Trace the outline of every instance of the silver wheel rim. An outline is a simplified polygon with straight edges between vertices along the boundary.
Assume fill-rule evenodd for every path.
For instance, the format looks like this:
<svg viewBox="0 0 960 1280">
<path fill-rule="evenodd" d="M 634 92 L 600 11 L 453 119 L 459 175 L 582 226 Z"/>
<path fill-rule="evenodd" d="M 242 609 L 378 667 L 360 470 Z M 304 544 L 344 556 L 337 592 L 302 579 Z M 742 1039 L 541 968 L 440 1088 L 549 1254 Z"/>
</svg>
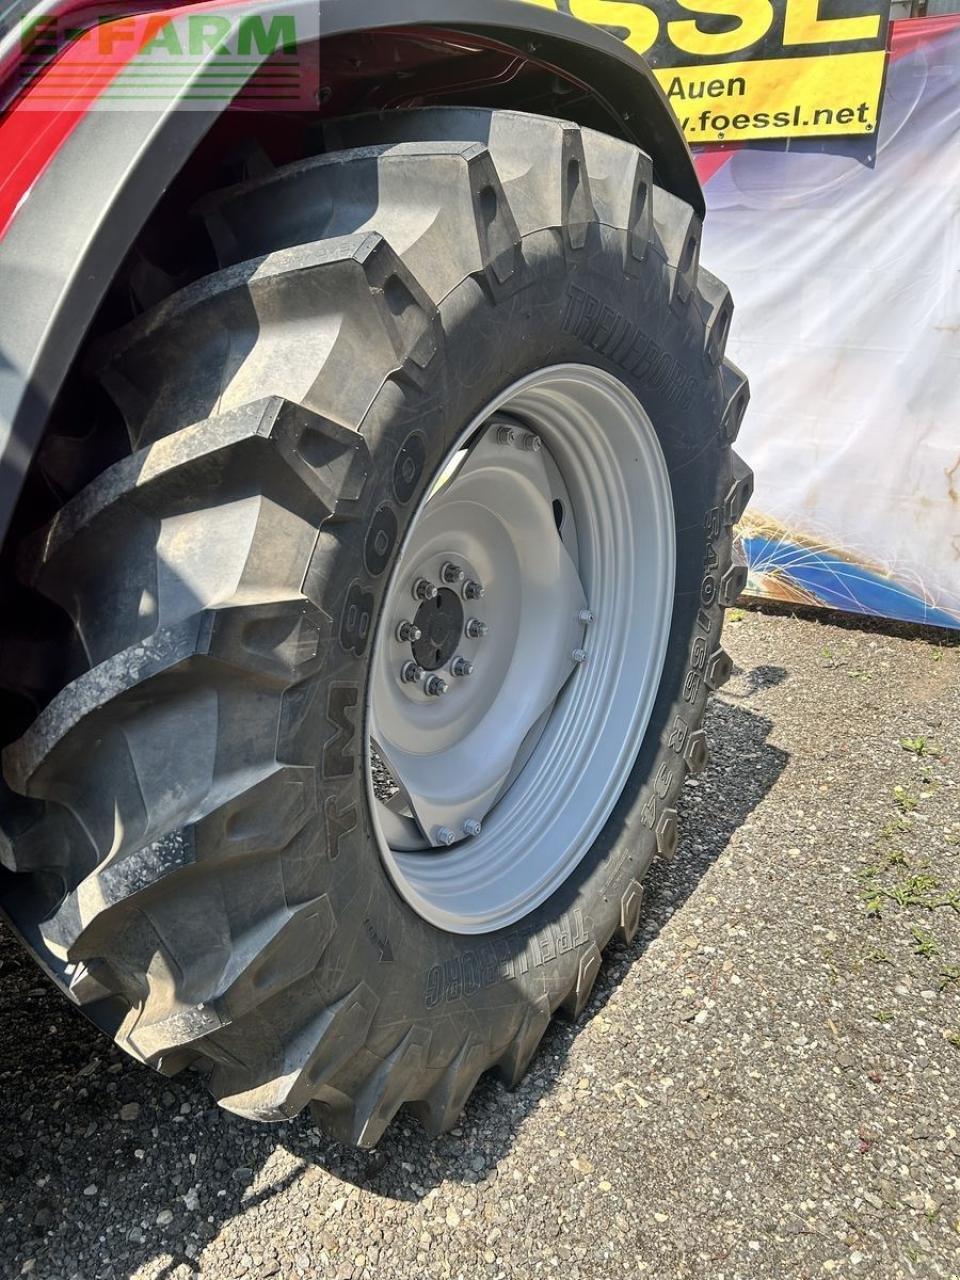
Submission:
<svg viewBox="0 0 960 1280">
<path fill-rule="evenodd" d="M 506 390 L 463 432 L 413 517 L 390 583 L 375 640 L 368 709 L 367 787 L 381 857 L 399 893 L 424 919 L 450 932 L 473 935 L 511 925 L 542 903 L 566 880 L 595 841 L 624 787 L 646 731 L 662 674 L 673 608 L 676 533 L 669 473 L 653 425 L 635 396 L 620 381 L 592 366 L 558 365 L 533 373 Z M 473 665 L 471 674 L 454 675 L 456 658 Z M 483 597 L 465 585 L 479 582 Z"/>
</svg>

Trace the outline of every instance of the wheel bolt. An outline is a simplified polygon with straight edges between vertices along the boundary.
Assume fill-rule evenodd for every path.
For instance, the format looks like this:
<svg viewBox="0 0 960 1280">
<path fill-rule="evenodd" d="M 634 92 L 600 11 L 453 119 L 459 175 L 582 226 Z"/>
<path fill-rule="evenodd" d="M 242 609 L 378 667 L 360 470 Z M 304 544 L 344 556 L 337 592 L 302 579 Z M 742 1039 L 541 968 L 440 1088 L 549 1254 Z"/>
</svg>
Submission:
<svg viewBox="0 0 960 1280">
<path fill-rule="evenodd" d="M 477 600 L 482 598 L 485 594 L 485 590 L 482 584 L 474 580 L 469 580 L 463 584 L 462 592 L 464 600 Z"/>
<path fill-rule="evenodd" d="M 453 844 L 457 839 L 456 834 L 450 827 L 442 827 L 437 831 L 436 838 L 438 843 L 442 845 L 449 846 Z"/>
<path fill-rule="evenodd" d="M 448 683 L 439 676 L 433 675 L 428 677 L 424 685 L 424 691 L 428 696 L 435 697 L 445 695 L 448 691 Z"/>
<path fill-rule="evenodd" d="M 585 625 L 589 625 L 595 621 L 595 615 L 592 610 L 588 609 L 579 610 L 578 617 L 578 621 Z"/>
<path fill-rule="evenodd" d="M 464 834 L 470 837 L 478 836 L 481 832 L 482 826 L 478 820 L 472 819 L 467 819 L 463 825 Z"/>
<path fill-rule="evenodd" d="M 542 447 L 542 442 L 539 436 L 531 432 L 525 432 L 520 442 L 522 450 L 533 452 L 539 452 Z"/>
<path fill-rule="evenodd" d="M 451 674 L 456 677 L 467 677 L 473 674 L 474 667 L 472 662 L 461 656 L 457 656 L 452 662 L 450 666 Z"/>
<path fill-rule="evenodd" d="M 465 636 L 470 639 L 479 639 L 484 637 L 488 634 L 489 628 L 487 623 L 475 618 L 471 618 L 467 622 L 464 629 Z"/>
<path fill-rule="evenodd" d="M 438 594 L 438 589 L 435 585 L 424 578 L 418 578 L 414 584 L 413 589 L 413 593 L 415 598 L 423 601 L 435 599 Z"/>
<path fill-rule="evenodd" d="M 424 676 L 424 670 L 415 661 L 409 660 L 403 664 L 400 673 L 401 682 L 405 684 L 418 683 Z"/>
<path fill-rule="evenodd" d="M 499 445 L 514 445 L 517 441 L 519 433 L 515 428 L 505 426 L 501 426 L 497 428 L 496 438 Z"/>
<path fill-rule="evenodd" d="M 402 643 L 409 642 L 415 642 L 421 639 L 422 635 L 421 629 L 410 621 L 404 620 L 398 626 L 396 633 L 397 640 Z"/>
<path fill-rule="evenodd" d="M 441 579 L 445 584 L 452 585 L 456 584 L 462 581 L 464 577 L 464 570 L 458 565 L 452 562 L 446 562 L 441 569 Z"/>
<path fill-rule="evenodd" d="M 573 661 L 578 664 L 582 664 L 586 662 L 588 658 L 586 650 L 579 648 L 574 650 L 571 656 Z"/>
</svg>

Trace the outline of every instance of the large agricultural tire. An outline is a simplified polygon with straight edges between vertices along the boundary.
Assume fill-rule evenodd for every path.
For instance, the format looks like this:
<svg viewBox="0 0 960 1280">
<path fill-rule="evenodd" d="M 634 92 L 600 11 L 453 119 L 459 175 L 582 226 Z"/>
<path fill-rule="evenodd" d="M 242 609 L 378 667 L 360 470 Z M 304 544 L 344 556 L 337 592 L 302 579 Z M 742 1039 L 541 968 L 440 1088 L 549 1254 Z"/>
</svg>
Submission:
<svg viewBox="0 0 960 1280">
<path fill-rule="evenodd" d="M 336 1138 L 372 1146 L 404 1102 L 435 1132 L 452 1126 L 481 1073 L 495 1067 L 512 1084 L 523 1075 L 553 1014 L 583 1011 L 609 939 L 635 936 L 646 868 L 677 849 L 676 802 L 686 774 L 705 765 L 704 702 L 731 670 L 720 644 L 723 611 L 745 584 L 730 533 L 750 496 L 751 474 L 731 450 L 748 397 L 745 379 L 723 356 L 733 306 L 725 288 L 698 267 L 700 223 L 689 207 L 653 184 L 649 160 L 633 146 L 570 124 L 508 112 L 434 108 L 342 122 L 328 130 L 325 153 L 206 197 L 199 210 L 221 269 L 169 296 L 86 354 L 127 424 L 131 453 L 103 470 L 18 550 L 22 582 L 70 615 L 85 664 L 2 756 L 8 802 L 0 853 L 16 877 L 16 924 L 82 1005 L 126 1009 L 115 1036 L 124 1049 L 164 1071 L 200 1067 L 220 1104 L 252 1119 L 286 1119 L 308 1104 Z M 490 899 L 491 927 L 419 907 L 383 855 L 378 800 L 369 784 L 368 701 L 374 657 L 397 623 L 383 607 L 413 524 L 450 449 L 491 406 L 504 408 L 505 444 L 533 423 L 503 397 L 557 368 L 584 390 L 579 403 L 641 404 L 670 482 L 668 611 L 638 740 L 589 844 L 518 917 Z M 645 613 L 628 582 L 606 608 Z M 418 856 L 443 866 L 444 835 Z"/>
</svg>

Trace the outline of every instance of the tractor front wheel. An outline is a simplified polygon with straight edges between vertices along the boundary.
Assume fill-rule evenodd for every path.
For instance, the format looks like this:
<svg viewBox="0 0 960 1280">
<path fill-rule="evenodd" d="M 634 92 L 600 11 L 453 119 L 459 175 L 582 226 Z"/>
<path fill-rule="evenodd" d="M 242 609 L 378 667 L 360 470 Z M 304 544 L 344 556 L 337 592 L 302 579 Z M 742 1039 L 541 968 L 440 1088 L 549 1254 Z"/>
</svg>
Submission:
<svg viewBox="0 0 960 1280">
<path fill-rule="evenodd" d="M 198 210 L 220 269 L 170 295 L 85 356 L 124 417 L 131 445 L 20 548 L 22 580 L 69 617 L 84 664 L 2 757 L 12 803 L 1 852 L 16 884 L 6 908 L 42 959 L 90 1009 L 122 1009 L 115 1036 L 134 1055 L 167 1071 L 200 1066 L 221 1105 L 255 1119 L 285 1119 L 310 1103 L 332 1135 L 371 1146 L 403 1103 L 435 1131 L 453 1126 L 480 1074 L 493 1067 L 516 1083 L 556 1010 L 575 1018 L 585 1007 L 608 940 L 635 936 L 647 867 L 677 849 L 676 802 L 686 774 L 704 767 L 704 701 L 730 672 L 720 641 L 723 610 L 745 583 L 730 534 L 750 495 L 750 473 L 730 450 L 749 394 L 743 376 L 723 358 L 732 307 L 727 290 L 699 267 L 700 224 L 690 208 L 653 184 L 648 157 L 622 141 L 560 121 L 496 110 L 426 109 L 330 125 L 325 153 L 206 197 Z"/>
</svg>

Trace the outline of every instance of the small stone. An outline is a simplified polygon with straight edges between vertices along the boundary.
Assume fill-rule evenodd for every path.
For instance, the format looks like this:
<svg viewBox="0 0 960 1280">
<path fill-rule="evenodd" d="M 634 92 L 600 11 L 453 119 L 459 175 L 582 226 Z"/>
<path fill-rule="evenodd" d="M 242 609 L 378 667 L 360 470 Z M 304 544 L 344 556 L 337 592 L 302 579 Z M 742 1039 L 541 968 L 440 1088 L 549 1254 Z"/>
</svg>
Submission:
<svg viewBox="0 0 960 1280">
<path fill-rule="evenodd" d="M 174 1215 L 170 1209 L 163 1209 L 157 1214 L 156 1221 L 156 1225 L 163 1227 L 170 1225 L 172 1223 Z"/>
<path fill-rule="evenodd" d="M 446 1211 L 445 1219 L 448 1226 L 455 1228 L 459 1226 L 461 1221 L 460 1216 L 456 1209 L 452 1206 L 449 1206 Z"/>
<path fill-rule="evenodd" d="M 98 1186 L 95 1184 L 91 1184 L 84 1188 L 83 1193 L 84 1197 L 95 1197 L 98 1193 Z"/>
<path fill-rule="evenodd" d="M 130 1102 L 121 1106 L 119 1113 L 120 1120 L 124 1122 L 135 1122 L 139 1117 L 141 1108 L 139 1103 L 135 1102 Z"/>
</svg>

